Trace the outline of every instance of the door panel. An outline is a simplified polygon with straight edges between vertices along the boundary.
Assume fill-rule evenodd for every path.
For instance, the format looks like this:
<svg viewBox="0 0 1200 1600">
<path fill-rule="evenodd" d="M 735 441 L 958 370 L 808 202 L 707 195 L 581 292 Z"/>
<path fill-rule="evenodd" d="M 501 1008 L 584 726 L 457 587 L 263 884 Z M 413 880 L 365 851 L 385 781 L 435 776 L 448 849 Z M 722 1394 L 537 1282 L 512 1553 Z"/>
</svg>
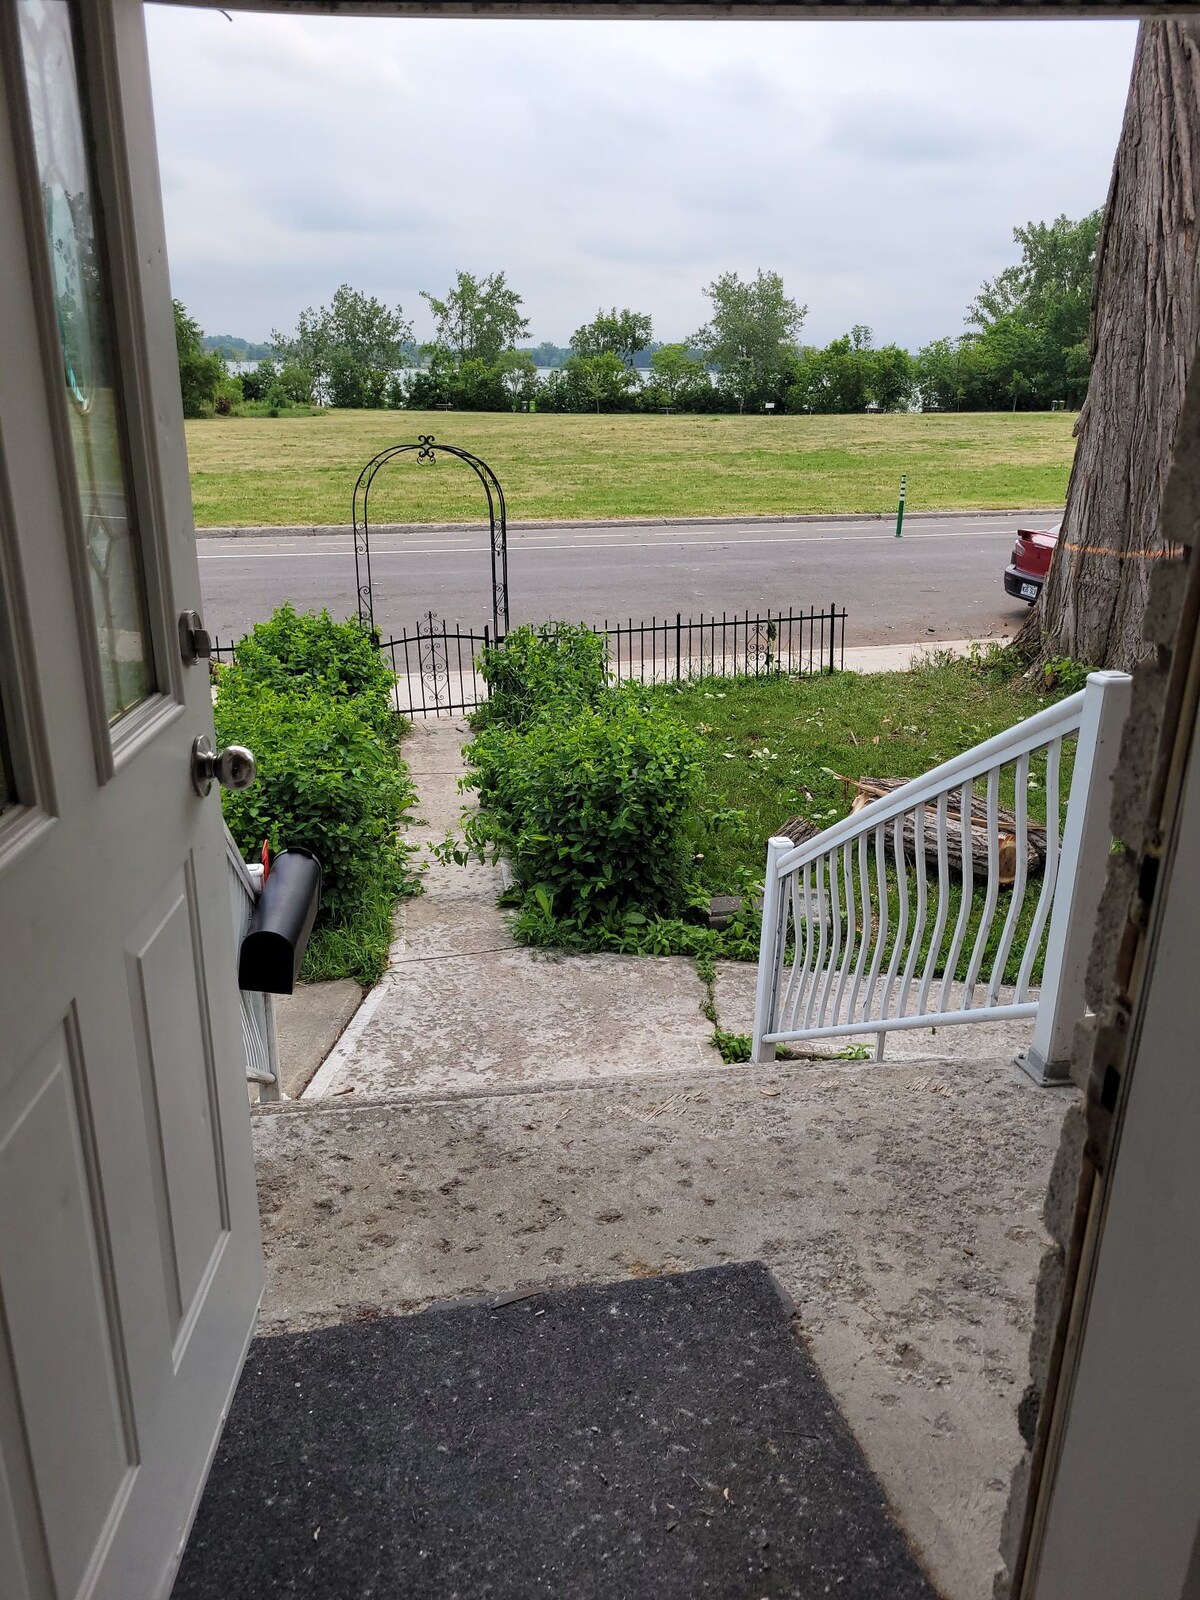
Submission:
<svg viewBox="0 0 1200 1600">
<path fill-rule="evenodd" d="M 198 966 L 199 944 L 195 937 L 195 905 L 191 870 L 181 871 L 170 881 L 166 894 L 135 931 L 127 949 L 127 964 L 149 1144 L 154 1172 L 157 1217 L 174 1342 L 191 1315 L 228 1225 L 228 1206 L 220 1157 L 219 1112 L 211 1049 L 205 1024 L 204 975 Z"/>
<path fill-rule="evenodd" d="M 190 786 L 190 744 L 213 729 L 207 669 L 182 665 L 175 618 L 200 602 L 140 0 L 23 0 L 0 8 L 0 612 L 0 686 L 16 803 L 0 810 L 0 1591 L 42 1600 L 159 1600 L 166 1595 L 251 1332 L 261 1283 L 261 1261 L 219 794 L 200 800 Z M 20 22 L 42 28 L 52 82 L 22 64 Z M 37 129 L 52 90 L 57 143 L 51 163 Z M 91 164 L 70 144 L 70 91 Z M 87 326 L 70 320 L 87 277 Z"/>
<path fill-rule="evenodd" d="M 57 1028 L 46 1044 L 18 1069 L 0 1105 L 0 1216 L 22 1219 L 20 1227 L 0 1229 L 0 1266 L 10 1350 L 43 1518 L 64 1531 L 50 1547 L 56 1585 L 63 1595 L 78 1594 L 135 1464 L 129 1425 L 130 1389 L 116 1312 L 116 1294 L 76 1027 L 73 1018 Z M 41 1358 L 48 1336 L 56 1342 L 57 1360 L 49 1365 Z"/>
</svg>

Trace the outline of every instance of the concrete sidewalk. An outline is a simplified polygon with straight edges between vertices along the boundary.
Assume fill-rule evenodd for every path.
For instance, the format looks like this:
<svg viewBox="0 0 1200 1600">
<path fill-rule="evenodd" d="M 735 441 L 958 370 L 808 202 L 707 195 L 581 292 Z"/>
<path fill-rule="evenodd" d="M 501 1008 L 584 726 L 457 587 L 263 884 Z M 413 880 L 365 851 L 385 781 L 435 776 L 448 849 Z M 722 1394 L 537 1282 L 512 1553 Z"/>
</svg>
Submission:
<svg viewBox="0 0 1200 1600">
<path fill-rule="evenodd" d="M 561 530 L 614 529 L 622 530 L 643 527 L 832 524 L 872 521 L 889 524 L 895 522 L 895 508 L 877 512 L 736 513 L 724 515 L 635 516 L 624 518 L 530 519 L 508 520 L 507 529 L 512 533 Z M 353 524 L 339 524 L 235 525 L 196 526 L 196 539 L 264 539 L 353 537 Z M 1051 520 L 1062 512 L 1059 507 L 906 511 L 906 522 L 995 519 L 1016 522 L 1032 518 Z M 485 520 L 470 519 L 456 522 L 379 523 L 371 526 L 372 535 L 486 532 L 489 526 Z"/>
<path fill-rule="evenodd" d="M 700 1008 L 705 994 L 692 960 L 611 955 L 563 956 L 515 947 L 497 900 L 501 886 L 497 867 L 445 865 L 429 860 L 424 895 L 401 907 L 399 933 L 385 977 L 370 995 L 304 1094 L 306 1100 L 355 1095 L 420 1094 L 598 1081 L 619 1073 L 637 1076 L 723 1066 Z M 420 719 L 404 746 L 420 797 L 413 839 L 435 843 L 458 824 L 463 802 L 457 781 L 466 770 L 460 751 L 470 732 L 461 720 Z"/>
</svg>

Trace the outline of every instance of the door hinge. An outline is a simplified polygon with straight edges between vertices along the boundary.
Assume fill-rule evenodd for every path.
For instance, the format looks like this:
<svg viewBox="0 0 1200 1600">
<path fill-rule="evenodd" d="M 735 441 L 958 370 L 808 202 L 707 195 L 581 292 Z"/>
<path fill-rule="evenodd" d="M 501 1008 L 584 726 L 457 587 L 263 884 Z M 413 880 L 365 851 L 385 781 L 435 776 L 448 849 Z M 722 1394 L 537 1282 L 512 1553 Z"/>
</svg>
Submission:
<svg viewBox="0 0 1200 1600">
<path fill-rule="evenodd" d="M 212 640 L 199 615 L 195 610 L 184 610 L 179 617 L 179 638 L 182 661 L 189 666 L 201 660 L 207 660 L 211 657 L 212 647 Z"/>
</svg>

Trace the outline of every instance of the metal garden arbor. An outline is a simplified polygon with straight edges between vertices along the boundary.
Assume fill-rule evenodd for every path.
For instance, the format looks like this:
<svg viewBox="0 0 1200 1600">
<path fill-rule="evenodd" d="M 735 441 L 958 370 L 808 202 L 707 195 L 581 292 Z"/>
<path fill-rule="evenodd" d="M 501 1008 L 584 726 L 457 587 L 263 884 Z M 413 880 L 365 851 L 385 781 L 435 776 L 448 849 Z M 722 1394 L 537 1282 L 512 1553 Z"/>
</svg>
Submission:
<svg viewBox="0 0 1200 1600">
<path fill-rule="evenodd" d="M 483 486 L 488 505 L 491 562 L 493 638 L 501 641 L 508 631 L 509 617 L 506 510 L 503 490 L 493 470 L 476 455 L 458 447 L 436 443 L 433 435 L 418 435 L 418 442 L 389 447 L 375 455 L 362 469 L 355 486 L 352 505 L 356 581 L 359 621 L 374 633 L 374 622 L 370 551 L 369 498 L 374 479 L 382 467 L 396 458 L 415 452 L 418 463 L 435 463 L 438 452 L 457 459 L 470 466 Z"/>
</svg>

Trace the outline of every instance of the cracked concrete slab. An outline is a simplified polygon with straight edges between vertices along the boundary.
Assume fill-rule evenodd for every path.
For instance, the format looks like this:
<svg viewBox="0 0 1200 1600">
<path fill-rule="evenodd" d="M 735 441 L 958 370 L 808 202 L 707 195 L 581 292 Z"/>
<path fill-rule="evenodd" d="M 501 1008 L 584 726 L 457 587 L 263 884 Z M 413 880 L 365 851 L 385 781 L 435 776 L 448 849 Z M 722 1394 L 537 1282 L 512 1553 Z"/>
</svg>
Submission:
<svg viewBox="0 0 1200 1600">
<path fill-rule="evenodd" d="M 687 1072 L 583 1086 L 296 1104 L 256 1114 L 254 1128 L 267 1259 L 262 1331 L 302 1328 L 533 1285 L 591 1283 L 748 1259 L 767 1261 L 797 1302 L 800 1328 L 908 1532 L 949 1600 L 981 1600 L 989 1592 L 1008 1474 L 1020 1451 L 1015 1406 L 1024 1384 L 1034 1278 L 1045 1239 L 1039 1214 L 1060 1125 L 1075 1091 L 1040 1091 L 1005 1061 L 810 1062 Z"/>
</svg>

